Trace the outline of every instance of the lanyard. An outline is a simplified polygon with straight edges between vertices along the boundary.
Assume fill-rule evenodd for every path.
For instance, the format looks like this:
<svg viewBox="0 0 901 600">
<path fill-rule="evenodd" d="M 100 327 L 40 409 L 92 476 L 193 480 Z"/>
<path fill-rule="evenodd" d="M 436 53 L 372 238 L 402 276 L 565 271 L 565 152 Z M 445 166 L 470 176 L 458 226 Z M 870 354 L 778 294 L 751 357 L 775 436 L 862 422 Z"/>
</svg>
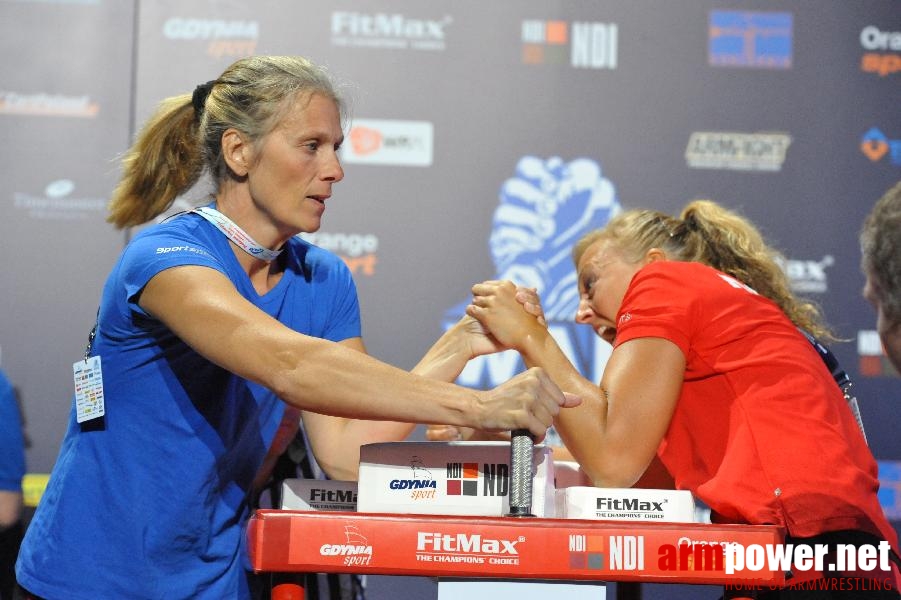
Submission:
<svg viewBox="0 0 901 600">
<path fill-rule="evenodd" d="M 216 227 L 241 249 L 254 257 L 270 263 L 280 255 L 281 250 L 271 250 L 261 246 L 251 238 L 251 237 L 229 218 L 217 210 L 209 207 L 200 207 L 190 211 L 198 214 Z"/>
</svg>

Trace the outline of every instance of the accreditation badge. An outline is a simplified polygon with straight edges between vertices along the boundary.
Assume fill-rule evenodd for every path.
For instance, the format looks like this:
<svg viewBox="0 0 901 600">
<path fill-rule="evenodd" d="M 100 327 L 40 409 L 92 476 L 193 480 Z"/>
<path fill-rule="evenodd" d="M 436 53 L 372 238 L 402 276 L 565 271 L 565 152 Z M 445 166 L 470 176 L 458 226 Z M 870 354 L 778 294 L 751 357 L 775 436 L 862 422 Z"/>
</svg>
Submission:
<svg viewBox="0 0 901 600">
<path fill-rule="evenodd" d="M 95 356 L 77 361 L 73 364 L 76 410 L 76 421 L 80 423 L 104 416 L 105 412 L 104 405 L 103 386 L 101 366 L 101 360 L 99 356 Z"/>
</svg>

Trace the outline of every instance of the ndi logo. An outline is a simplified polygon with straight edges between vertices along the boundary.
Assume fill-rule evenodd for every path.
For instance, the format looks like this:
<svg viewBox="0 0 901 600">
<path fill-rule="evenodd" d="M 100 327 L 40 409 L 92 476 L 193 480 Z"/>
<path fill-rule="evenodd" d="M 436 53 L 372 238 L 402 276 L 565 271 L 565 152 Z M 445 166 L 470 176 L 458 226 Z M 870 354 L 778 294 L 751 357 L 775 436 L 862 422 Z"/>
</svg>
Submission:
<svg viewBox="0 0 901 600">
<path fill-rule="evenodd" d="M 521 27 L 521 38 L 523 43 L 522 60 L 524 64 L 563 64 L 568 61 L 571 66 L 577 68 L 606 69 L 616 69 L 618 61 L 618 25 L 614 23 L 590 22 L 573 22 L 571 25 L 565 21 L 524 20 Z"/>
<path fill-rule="evenodd" d="M 597 570 L 604 569 L 604 561 L 606 550 L 606 540 L 604 536 L 600 536 L 579 534 L 570 534 L 568 543 L 569 555 L 569 563 L 570 569 L 583 570 L 581 569 Z"/>
<path fill-rule="evenodd" d="M 568 544 L 570 569 L 577 570 L 623 570 L 630 571 L 643 570 L 645 566 L 645 549 L 644 536 L 626 536 L 620 535 L 604 536 L 577 534 L 570 534 Z"/>
<path fill-rule="evenodd" d="M 463 463 L 455 462 L 447 464 L 446 492 L 448 496 L 479 496 L 479 485 L 480 471 L 478 463 Z M 509 465 L 502 463 L 484 463 L 481 468 L 482 490 L 482 496 L 507 496 L 509 491 Z"/>
</svg>

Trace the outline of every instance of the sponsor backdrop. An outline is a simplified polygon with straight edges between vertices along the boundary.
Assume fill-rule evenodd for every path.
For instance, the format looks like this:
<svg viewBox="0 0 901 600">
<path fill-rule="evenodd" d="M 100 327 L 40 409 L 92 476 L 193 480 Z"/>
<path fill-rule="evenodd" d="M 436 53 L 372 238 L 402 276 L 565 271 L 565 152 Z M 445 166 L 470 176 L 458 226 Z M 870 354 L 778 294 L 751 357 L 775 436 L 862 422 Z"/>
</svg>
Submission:
<svg viewBox="0 0 901 600">
<path fill-rule="evenodd" d="M 583 231 L 603 224 L 617 210 L 640 206 L 675 212 L 691 198 L 711 197 L 754 220 L 780 250 L 796 290 L 823 306 L 829 321 L 846 341 L 833 347 L 854 381 L 871 446 L 882 463 L 883 501 L 889 513 L 901 520 L 901 448 L 897 434 L 901 381 L 882 356 L 872 310 L 860 296 L 858 229 L 869 208 L 901 175 L 901 11 L 897 0 L 760 2 L 730 0 L 648 1 L 457 0 L 346 0 L 256 3 L 234 0 L 159 0 L 151 2 L 95 0 L 0 0 L 0 125 L 4 142 L 0 148 L 0 216 L 6 259 L 0 271 L 0 362 L 22 393 L 31 473 L 50 472 L 70 406 L 72 363 L 83 351 L 107 272 L 128 236 L 105 223 L 105 206 L 117 178 L 117 157 L 160 99 L 188 91 L 219 74 L 232 60 L 254 53 L 301 54 L 328 66 L 345 88 L 352 109 L 343 156 L 346 176 L 329 202 L 323 229 L 310 238 L 344 257 L 355 273 L 361 298 L 365 341 L 374 356 L 409 369 L 446 326 L 462 313 L 472 283 L 501 276 L 540 288 L 556 337 L 589 377 L 598 379 L 610 348 L 571 323 L 577 300 L 568 248 Z M 523 367 L 510 353 L 474 361 L 460 379 L 469 386 L 494 386 Z M 434 596 L 434 582 L 375 578 L 371 593 L 396 598 L 400 586 Z M 209 190 L 200 185 L 178 204 L 202 202 Z"/>
</svg>

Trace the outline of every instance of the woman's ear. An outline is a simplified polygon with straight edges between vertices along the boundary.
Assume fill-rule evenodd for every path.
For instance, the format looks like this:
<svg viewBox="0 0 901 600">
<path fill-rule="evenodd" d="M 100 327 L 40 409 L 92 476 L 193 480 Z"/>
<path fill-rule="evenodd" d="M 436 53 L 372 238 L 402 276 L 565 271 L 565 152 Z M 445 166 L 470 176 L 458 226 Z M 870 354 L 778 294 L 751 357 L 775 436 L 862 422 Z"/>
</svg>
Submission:
<svg viewBox="0 0 901 600">
<path fill-rule="evenodd" d="M 645 264 L 649 264 L 656 261 L 667 260 L 668 258 L 664 250 L 660 248 L 656 247 L 649 249 L 645 255 Z"/>
<path fill-rule="evenodd" d="M 222 135 L 221 145 L 224 159 L 230 170 L 240 177 L 246 176 L 249 170 L 250 161 L 251 147 L 242 133 L 233 128 L 229 128 Z"/>
</svg>

